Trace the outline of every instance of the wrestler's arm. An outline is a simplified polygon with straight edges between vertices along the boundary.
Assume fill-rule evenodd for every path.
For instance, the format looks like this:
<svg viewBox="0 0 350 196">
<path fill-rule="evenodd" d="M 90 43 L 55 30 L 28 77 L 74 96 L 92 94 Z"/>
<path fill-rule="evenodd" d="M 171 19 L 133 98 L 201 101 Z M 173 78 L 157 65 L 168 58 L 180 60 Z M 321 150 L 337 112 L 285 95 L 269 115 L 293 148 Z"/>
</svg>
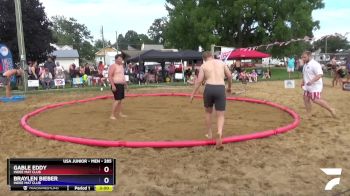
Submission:
<svg viewBox="0 0 350 196">
<path fill-rule="evenodd" d="M 35 72 L 35 67 L 31 67 L 32 72 L 36 79 L 38 79 L 38 77 Z"/>
<path fill-rule="evenodd" d="M 112 64 L 109 69 L 108 72 L 109 80 L 113 91 L 115 91 L 116 87 L 114 83 L 114 77 L 113 79 L 114 75 L 113 77 L 115 70 L 115 66 L 116 65 Z"/>
<path fill-rule="evenodd" d="M 126 80 L 125 79 L 125 69 L 123 66 L 122 75 L 124 77 L 125 83 L 126 84 L 124 84 L 126 89 L 128 90 L 128 84 Z"/>
<path fill-rule="evenodd" d="M 309 82 L 306 84 L 309 86 L 311 85 L 322 78 L 323 76 L 323 72 L 321 66 L 318 66 L 314 68 L 313 71 L 316 76 Z"/>
<path fill-rule="evenodd" d="M 195 87 L 193 93 L 194 94 L 196 94 L 200 87 L 204 81 L 204 71 L 202 67 L 201 67 L 199 71 L 198 77 L 195 82 Z"/>
<path fill-rule="evenodd" d="M 228 82 L 228 84 L 227 91 L 230 92 L 231 92 L 232 80 L 232 76 L 231 72 L 225 64 L 224 66 L 225 74 L 227 78 Z"/>
</svg>

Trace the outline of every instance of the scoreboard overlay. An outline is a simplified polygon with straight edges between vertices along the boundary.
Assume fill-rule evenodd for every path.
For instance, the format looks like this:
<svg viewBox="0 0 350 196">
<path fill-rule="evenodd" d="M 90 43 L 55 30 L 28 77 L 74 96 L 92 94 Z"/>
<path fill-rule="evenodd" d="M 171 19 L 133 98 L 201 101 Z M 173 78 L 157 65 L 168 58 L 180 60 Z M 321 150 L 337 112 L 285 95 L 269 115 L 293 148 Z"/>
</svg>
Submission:
<svg viewBox="0 0 350 196">
<path fill-rule="evenodd" d="M 116 182 L 116 160 L 111 158 L 69 158 L 37 159 L 15 159 L 7 159 L 7 183 L 11 191 L 112 191 Z"/>
</svg>

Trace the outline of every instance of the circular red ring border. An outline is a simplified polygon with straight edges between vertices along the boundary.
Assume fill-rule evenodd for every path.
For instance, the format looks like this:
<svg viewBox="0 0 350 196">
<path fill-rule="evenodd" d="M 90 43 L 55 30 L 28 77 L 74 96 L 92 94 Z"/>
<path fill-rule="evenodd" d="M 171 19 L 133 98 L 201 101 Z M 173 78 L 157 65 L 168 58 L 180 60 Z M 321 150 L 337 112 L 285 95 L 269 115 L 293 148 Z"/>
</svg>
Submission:
<svg viewBox="0 0 350 196">
<path fill-rule="evenodd" d="M 45 106 L 27 114 L 20 119 L 20 124 L 25 130 L 34 135 L 48 139 L 74 143 L 93 146 L 108 147 L 126 147 L 137 148 L 144 147 L 161 148 L 184 147 L 189 147 L 211 145 L 215 145 L 215 140 L 197 140 L 175 141 L 121 141 L 103 140 L 83 138 L 59 135 L 49 134 L 39 130 L 33 128 L 29 126 L 27 122 L 29 118 L 33 117 L 46 110 L 77 103 L 83 103 L 101 99 L 108 99 L 113 96 L 97 96 L 99 97 L 90 98 L 82 100 L 77 100 L 49 105 Z M 268 130 L 249 134 L 234 136 L 227 137 L 223 138 L 223 143 L 227 143 L 243 141 L 261 138 L 283 133 L 291 130 L 297 127 L 300 123 L 300 116 L 295 112 L 287 107 L 274 103 L 267 101 L 248 98 L 228 97 L 227 100 L 231 100 L 249 102 L 268 105 L 279 109 L 286 112 L 291 115 L 295 119 L 292 123 L 282 127 L 272 130 Z M 189 97 L 191 94 L 179 93 L 159 93 L 155 94 L 130 94 L 126 97 L 141 97 L 162 96 L 166 96 Z M 202 96 L 196 96 L 196 98 L 202 98 Z"/>
</svg>

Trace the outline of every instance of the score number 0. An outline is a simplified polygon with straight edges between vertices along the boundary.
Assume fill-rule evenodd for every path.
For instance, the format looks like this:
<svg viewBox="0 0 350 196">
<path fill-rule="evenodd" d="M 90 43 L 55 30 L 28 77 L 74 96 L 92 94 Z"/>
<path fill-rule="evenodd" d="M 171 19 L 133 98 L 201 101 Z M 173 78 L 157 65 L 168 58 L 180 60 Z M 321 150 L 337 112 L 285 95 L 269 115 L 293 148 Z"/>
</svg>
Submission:
<svg viewBox="0 0 350 196">
<path fill-rule="evenodd" d="M 109 167 L 107 166 L 105 166 L 103 170 L 106 174 L 107 173 L 109 172 Z M 108 184 L 109 182 L 109 178 L 107 177 L 105 177 L 104 180 L 103 180 L 105 184 Z"/>
</svg>

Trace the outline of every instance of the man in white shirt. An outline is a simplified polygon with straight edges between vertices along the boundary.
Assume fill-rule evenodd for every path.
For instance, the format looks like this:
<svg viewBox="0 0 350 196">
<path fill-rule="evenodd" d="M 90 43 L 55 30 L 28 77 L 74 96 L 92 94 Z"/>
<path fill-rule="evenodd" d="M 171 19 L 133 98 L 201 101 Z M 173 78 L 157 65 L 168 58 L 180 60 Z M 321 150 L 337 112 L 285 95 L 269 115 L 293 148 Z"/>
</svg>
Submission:
<svg viewBox="0 0 350 196">
<path fill-rule="evenodd" d="M 322 82 L 323 73 L 321 65 L 316 61 L 312 58 L 312 53 L 308 51 L 307 51 L 303 53 L 302 58 L 304 62 L 303 71 L 303 76 L 302 87 L 304 90 L 304 102 L 306 109 L 307 113 L 310 114 L 311 112 L 311 101 L 312 101 L 317 104 L 326 109 L 331 113 L 334 118 L 335 116 L 335 109 L 331 108 L 327 102 L 325 100 L 321 99 L 321 95 L 323 88 L 323 80 Z"/>
</svg>

